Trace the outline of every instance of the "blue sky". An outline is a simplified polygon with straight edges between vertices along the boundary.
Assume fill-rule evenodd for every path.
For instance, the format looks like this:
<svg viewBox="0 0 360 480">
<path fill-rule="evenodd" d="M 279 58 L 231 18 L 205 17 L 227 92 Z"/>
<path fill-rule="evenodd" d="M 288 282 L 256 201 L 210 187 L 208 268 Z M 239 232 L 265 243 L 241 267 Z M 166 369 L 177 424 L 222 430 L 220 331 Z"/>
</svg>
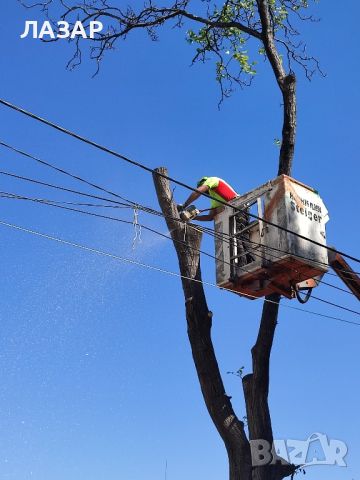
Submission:
<svg viewBox="0 0 360 480">
<path fill-rule="evenodd" d="M 0 393 L 0 479 L 16 480 L 96 480 L 156 480 L 165 478 L 166 461 L 168 480 L 226 478 L 226 453 L 204 407 L 187 340 L 182 293 L 179 280 L 1 226 L 2 280 L 0 367 L 2 374 Z M 2 97 L 152 167 L 166 165 L 171 175 L 191 184 L 204 174 L 225 177 L 239 192 L 248 190 L 276 176 L 278 151 L 274 143 L 281 130 L 280 96 L 269 69 L 263 67 L 252 88 L 237 92 L 217 110 L 219 92 L 214 80 L 213 64 L 190 66 L 192 50 L 179 30 L 162 30 L 159 42 L 153 43 L 138 32 L 106 57 L 98 77 L 91 78 L 95 65 L 86 59 L 81 67 L 70 73 L 64 69 L 73 49 L 65 42 L 47 45 L 32 39 L 19 39 L 26 19 L 43 19 L 34 11 L 25 10 L 14 1 L 2 6 L 1 31 L 3 49 L 0 61 Z M 358 54 L 354 40 L 360 8 L 358 2 L 349 1 L 345 23 L 340 17 L 339 9 L 322 2 L 317 7 L 321 22 L 303 27 L 310 50 L 320 59 L 327 76 L 309 81 L 298 75 L 298 139 L 293 173 L 296 178 L 318 189 L 329 211 L 328 240 L 339 249 L 357 255 L 359 229 L 357 221 L 359 93 L 356 80 L 359 73 Z M 306 474 L 309 480 L 357 479 L 360 467 L 358 429 L 359 380 L 356 374 L 359 328 L 281 307 L 272 360 L 270 401 L 275 438 L 305 439 L 316 431 L 344 441 L 349 445 L 348 467 L 311 467 Z M 150 175 L 16 113 L 0 107 L 1 139 L 149 206 L 157 205 Z M 133 228 L 102 220 L 13 200 L 1 199 L 1 220 L 174 271 L 178 268 L 171 242 L 146 232 L 132 251 Z M 226 388 L 240 417 L 245 415 L 240 380 L 225 372 L 245 366 L 245 372 L 251 369 L 250 347 L 254 344 L 262 305 L 206 286 L 209 307 L 214 313 L 213 337 Z M 84 187 L 2 148 L 1 169 L 79 189 Z M 75 197 L 1 177 L 1 189 L 22 194 L 77 201 Z M 318 296 L 357 310 L 357 302 L 350 295 L 321 286 Z M 355 315 L 312 301 L 306 306 L 314 311 L 357 321 Z M 140 212 L 141 222 L 167 233 L 164 222 Z M 210 259 L 203 258 L 203 279 L 214 282 L 214 265 Z M 178 186 L 174 195 L 180 203 L 188 194 Z M 211 252 L 214 246 L 207 239 L 202 248 Z M 124 211 L 118 215 L 131 220 L 132 212 Z M 335 276 L 326 280 L 340 286 Z"/>
</svg>

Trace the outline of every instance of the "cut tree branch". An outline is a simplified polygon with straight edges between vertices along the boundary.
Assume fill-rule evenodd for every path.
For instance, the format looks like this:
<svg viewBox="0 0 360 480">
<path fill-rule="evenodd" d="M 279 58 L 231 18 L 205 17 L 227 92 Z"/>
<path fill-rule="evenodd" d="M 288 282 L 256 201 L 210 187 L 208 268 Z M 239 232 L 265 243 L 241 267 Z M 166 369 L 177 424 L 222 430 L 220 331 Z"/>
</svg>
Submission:
<svg viewBox="0 0 360 480">
<path fill-rule="evenodd" d="M 233 409 L 230 398 L 226 393 L 217 361 L 211 337 L 212 315 L 208 308 L 202 283 L 189 280 L 191 278 L 201 281 L 200 254 L 194 248 L 199 249 L 202 235 L 200 230 L 185 225 L 175 220 L 179 216 L 173 199 L 168 180 L 154 173 L 153 178 L 160 207 L 165 217 L 168 228 L 174 241 L 174 247 L 178 257 L 180 272 L 185 278 L 181 279 L 184 295 L 188 334 L 195 366 L 200 384 L 203 397 L 208 411 L 216 427 L 224 442 L 229 458 L 230 480 L 251 480 L 252 471 L 250 450 L 250 446 L 246 436 L 243 422 L 239 420 Z M 167 176 L 167 170 L 159 167 L 156 171 Z M 186 241 L 192 248 L 183 243 L 185 234 Z"/>
</svg>

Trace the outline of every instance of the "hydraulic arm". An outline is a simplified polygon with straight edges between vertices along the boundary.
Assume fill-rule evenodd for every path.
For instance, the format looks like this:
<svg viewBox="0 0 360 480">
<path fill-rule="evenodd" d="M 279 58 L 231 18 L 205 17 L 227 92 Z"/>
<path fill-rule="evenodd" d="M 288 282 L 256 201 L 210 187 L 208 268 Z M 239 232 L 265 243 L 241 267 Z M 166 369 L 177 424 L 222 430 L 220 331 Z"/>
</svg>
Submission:
<svg viewBox="0 0 360 480">
<path fill-rule="evenodd" d="M 348 288 L 356 297 L 360 301 L 360 279 L 357 273 L 354 271 L 340 254 L 330 251 L 328 256 L 330 265 L 335 272 Z"/>
</svg>

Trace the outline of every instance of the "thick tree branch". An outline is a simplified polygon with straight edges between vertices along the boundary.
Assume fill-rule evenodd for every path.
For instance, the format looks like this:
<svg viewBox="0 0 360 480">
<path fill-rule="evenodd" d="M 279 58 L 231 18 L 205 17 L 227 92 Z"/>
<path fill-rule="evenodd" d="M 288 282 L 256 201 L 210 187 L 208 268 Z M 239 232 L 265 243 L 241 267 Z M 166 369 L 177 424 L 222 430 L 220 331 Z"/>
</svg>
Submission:
<svg viewBox="0 0 360 480">
<path fill-rule="evenodd" d="M 274 37 L 274 28 L 272 24 L 271 16 L 269 7 L 268 0 L 257 0 L 258 10 L 261 22 L 262 28 L 262 42 L 263 42 L 267 57 L 270 63 L 276 78 L 281 89 L 281 83 L 285 75 L 285 71 L 283 67 L 282 62 L 277 50 Z"/>
<path fill-rule="evenodd" d="M 278 175 L 285 174 L 290 176 L 291 174 L 294 155 L 296 138 L 297 116 L 296 87 L 296 78 L 294 74 L 291 73 L 283 79 L 281 88 L 283 99 L 283 117 L 282 140 L 279 159 Z"/>
<path fill-rule="evenodd" d="M 273 71 L 282 94 L 284 112 L 282 134 L 282 141 L 279 159 L 279 163 L 278 174 L 285 174 L 290 175 L 295 148 L 296 130 L 296 76 L 291 72 L 287 75 L 284 69 L 282 60 L 277 50 L 274 35 L 274 27 L 268 0 L 256 0 L 261 21 L 262 27 L 262 39 L 266 53 Z"/>
</svg>

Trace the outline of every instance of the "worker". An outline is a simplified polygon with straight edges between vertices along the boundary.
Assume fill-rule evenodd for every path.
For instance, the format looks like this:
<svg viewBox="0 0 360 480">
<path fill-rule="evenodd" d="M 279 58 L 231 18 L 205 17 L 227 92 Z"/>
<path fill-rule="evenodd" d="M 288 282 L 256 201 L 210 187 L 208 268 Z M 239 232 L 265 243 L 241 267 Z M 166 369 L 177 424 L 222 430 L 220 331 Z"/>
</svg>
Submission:
<svg viewBox="0 0 360 480">
<path fill-rule="evenodd" d="M 184 210 L 187 207 L 204 193 L 209 195 L 211 198 L 211 207 L 208 214 L 196 216 L 196 220 L 203 221 L 212 221 L 224 208 L 223 202 L 228 202 L 238 196 L 234 189 L 225 181 L 217 177 L 202 177 L 197 183 L 197 187 L 196 191 L 192 192 L 183 205 L 178 205 L 178 211 Z"/>
</svg>

